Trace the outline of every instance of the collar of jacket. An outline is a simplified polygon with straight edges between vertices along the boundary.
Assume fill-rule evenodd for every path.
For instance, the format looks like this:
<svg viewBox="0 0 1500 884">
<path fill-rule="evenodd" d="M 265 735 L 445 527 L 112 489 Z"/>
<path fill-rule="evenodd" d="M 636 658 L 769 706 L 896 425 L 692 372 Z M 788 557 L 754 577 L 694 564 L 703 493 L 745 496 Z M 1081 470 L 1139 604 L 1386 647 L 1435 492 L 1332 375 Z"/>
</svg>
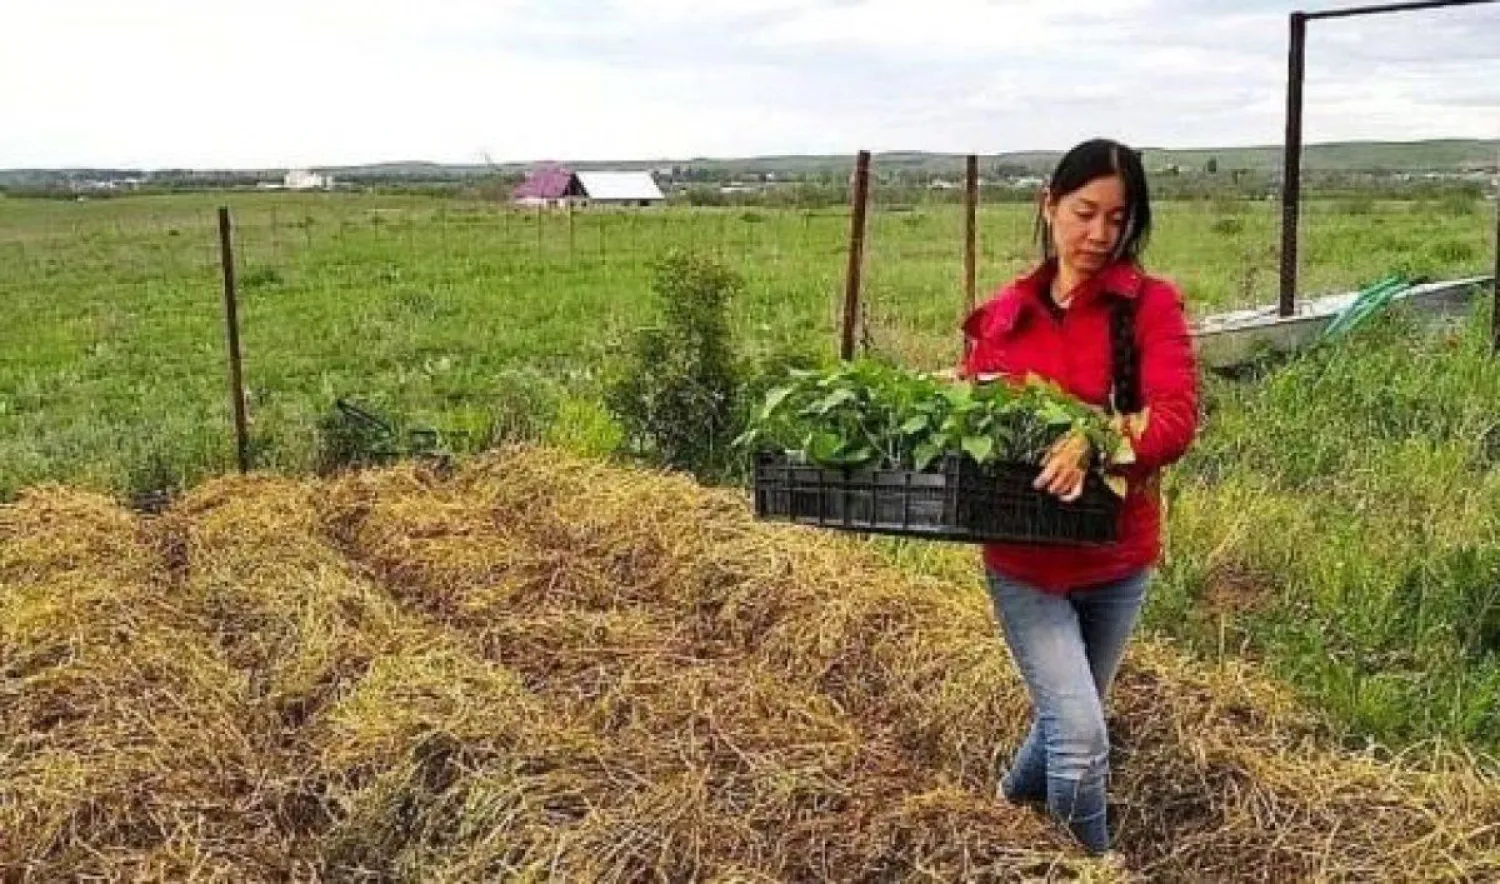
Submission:
<svg viewBox="0 0 1500 884">
<path fill-rule="evenodd" d="M 973 338 L 1006 334 L 1015 328 L 1027 314 L 1045 312 L 1043 298 L 1057 271 L 1055 258 L 1041 263 L 1019 278 L 999 297 L 978 309 L 965 320 L 963 328 L 966 335 Z M 1145 277 L 1140 268 L 1132 262 L 1123 260 L 1112 263 L 1084 283 L 1073 297 L 1073 306 L 1087 303 L 1105 292 L 1135 300 L 1144 285 Z"/>
</svg>

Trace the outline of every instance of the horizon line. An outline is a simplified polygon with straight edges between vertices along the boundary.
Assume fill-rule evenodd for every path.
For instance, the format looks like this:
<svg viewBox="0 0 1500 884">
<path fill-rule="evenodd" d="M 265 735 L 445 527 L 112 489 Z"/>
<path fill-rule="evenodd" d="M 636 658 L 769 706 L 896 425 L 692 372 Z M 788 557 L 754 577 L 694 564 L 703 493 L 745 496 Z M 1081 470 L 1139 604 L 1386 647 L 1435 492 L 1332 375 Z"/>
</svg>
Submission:
<svg viewBox="0 0 1500 884">
<path fill-rule="evenodd" d="M 162 165 L 157 166 L 92 164 L 84 165 L 2 167 L 0 173 L 37 172 L 120 171 L 250 172 L 301 169 L 361 169 L 383 166 L 418 166 L 491 168 L 546 165 L 595 165 L 604 164 L 637 165 L 741 162 L 746 163 L 786 160 L 829 159 L 846 154 L 809 152 L 805 153 L 767 153 L 743 155 L 698 155 L 686 157 L 663 156 L 637 159 L 564 159 L 546 158 L 469 161 L 450 161 L 415 159 L 317 164 L 201 166 Z M 1409 146 L 1461 142 L 1488 143 L 1500 146 L 1500 138 L 1472 138 L 1452 136 L 1408 140 L 1366 139 L 1307 142 L 1302 149 L 1376 145 Z M 1143 152 L 1184 152 L 1284 150 L 1284 144 L 1257 143 L 1175 147 L 1149 145 L 1138 148 Z M 870 150 L 872 157 L 896 155 L 947 157 L 966 157 L 969 152 L 899 149 Z M 1027 148 L 975 154 L 981 158 L 1062 153 L 1068 148 Z"/>
</svg>

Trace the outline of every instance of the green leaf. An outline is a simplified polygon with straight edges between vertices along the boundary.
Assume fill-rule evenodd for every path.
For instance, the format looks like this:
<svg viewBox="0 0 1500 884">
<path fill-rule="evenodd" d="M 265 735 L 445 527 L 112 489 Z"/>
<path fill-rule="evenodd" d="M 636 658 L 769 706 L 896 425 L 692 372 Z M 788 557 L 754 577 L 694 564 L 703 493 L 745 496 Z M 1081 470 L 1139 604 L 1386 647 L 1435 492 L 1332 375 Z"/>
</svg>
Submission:
<svg viewBox="0 0 1500 884">
<path fill-rule="evenodd" d="M 868 446 L 861 446 L 840 454 L 838 460 L 844 465 L 853 467 L 864 465 L 875 458 L 875 450 Z"/>
<path fill-rule="evenodd" d="M 971 404 L 973 399 L 973 387 L 967 383 L 959 383 L 946 388 L 943 392 L 943 396 L 954 406 L 959 406 Z"/>
<path fill-rule="evenodd" d="M 790 383 L 770 391 L 751 427 L 759 433 L 745 432 L 737 442 L 742 445 L 783 444 L 794 438 L 803 440 L 802 453 L 809 462 L 841 466 L 872 464 L 913 466 L 924 470 L 946 455 L 959 454 L 985 464 L 1000 459 L 1038 460 L 1057 437 L 1071 429 L 1083 433 L 1100 452 L 1115 452 L 1117 435 L 1106 427 L 1105 419 L 1055 385 L 1033 377 L 1023 384 L 946 382 L 874 361 L 860 360 L 821 372 L 803 373 Z"/>
<path fill-rule="evenodd" d="M 844 445 L 844 439 L 835 433 L 825 432 L 815 432 L 808 441 L 806 448 L 809 458 L 816 462 L 829 463 L 838 462 L 839 454 Z"/>
<path fill-rule="evenodd" d="M 814 405 L 813 410 L 818 414 L 825 414 L 839 406 L 857 399 L 856 393 L 847 388 L 838 388 Z"/>
<path fill-rule="evenodd" d="M 944 452 L 941 444 L 933 442 L 918 445 L 914 452 L 914 465 L 917 470 L 924 470 L 939 456 Z"/>
<path fill-rule="evenodd" d="M 792 387 L 786 386 L 774 389 L 768 393 L 760 413 L 760 420 L 767 421 L 793 391 Z"/>
<path fill-rule="evenodd" d="M 970 455 L 975 461 L 981 464 L 986 463 L 993 453 L 994 447 L 994 440 L 986 436 L 969 435 L 964 437 L 961 444 L 964 451 Z"/>
<path fill-rule="evenodd" d="M 1055 425 L 1071 424 L 1073 420 L 1072 416 L 1064 406 L 1055 402 L 1048 402 L 1039 409 L 1038 416 L 1049 425 Z"/>
</svg>

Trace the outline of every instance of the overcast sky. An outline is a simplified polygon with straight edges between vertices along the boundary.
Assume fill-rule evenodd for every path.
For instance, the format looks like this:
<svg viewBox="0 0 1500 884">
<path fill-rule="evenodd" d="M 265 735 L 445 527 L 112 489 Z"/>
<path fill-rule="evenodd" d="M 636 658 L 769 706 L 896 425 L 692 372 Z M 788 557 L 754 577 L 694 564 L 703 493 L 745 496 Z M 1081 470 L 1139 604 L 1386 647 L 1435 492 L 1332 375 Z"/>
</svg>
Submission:
<svg viewBox="0 0 1500 884">
<path fill-rule="evenodd" d="M 1279 143 L 1282 137 L 1288 11 L 1350 5 L 1320 0 L 795 0 L 0 0 L 0 166 L 243 167 L 314 166 L 396 160 L 468 162 L 552 159 L 648 159 L 905 149 L 981 153 L 1062 146 L 1101 133 L 1144 146 L 1179 147 Z M 1500 4 L 1311 24 L 1306 126 L 1308 141 L 1500 136 Z"/>
</svg>

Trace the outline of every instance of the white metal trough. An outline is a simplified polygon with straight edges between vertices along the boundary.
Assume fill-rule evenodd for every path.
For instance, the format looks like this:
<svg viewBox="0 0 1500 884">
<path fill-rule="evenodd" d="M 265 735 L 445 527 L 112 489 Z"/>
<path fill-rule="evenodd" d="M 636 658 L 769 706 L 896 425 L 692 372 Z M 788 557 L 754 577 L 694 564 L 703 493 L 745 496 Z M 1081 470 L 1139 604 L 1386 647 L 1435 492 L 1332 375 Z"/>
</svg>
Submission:
<svg viewBox="0 0 1500 884">
<path fill-rule="evenodd" d="M 1320 337 L 1327 326 L 1358 297 L 1358 291 L 1300 300 L 1296 312 L 1290 317 L 1279 317 L 1277 306 L 1271 305 L 1235 311 L 1208 317 L 1194 324 L 1191 329 L 1200 363 L 1209 368 L 1226 368 L 1241 364 L 1267 349 L 1280 352 L 1293 351 L 1310 345 Z M 1408 304 L 1425 316 L 1441 321 L 1467 315 L 1473 301 L 1494 278 L 1488 275 L 1461 279 L 1419 284 L 1397 295 L 1394 301 Z"/>
</svg>

